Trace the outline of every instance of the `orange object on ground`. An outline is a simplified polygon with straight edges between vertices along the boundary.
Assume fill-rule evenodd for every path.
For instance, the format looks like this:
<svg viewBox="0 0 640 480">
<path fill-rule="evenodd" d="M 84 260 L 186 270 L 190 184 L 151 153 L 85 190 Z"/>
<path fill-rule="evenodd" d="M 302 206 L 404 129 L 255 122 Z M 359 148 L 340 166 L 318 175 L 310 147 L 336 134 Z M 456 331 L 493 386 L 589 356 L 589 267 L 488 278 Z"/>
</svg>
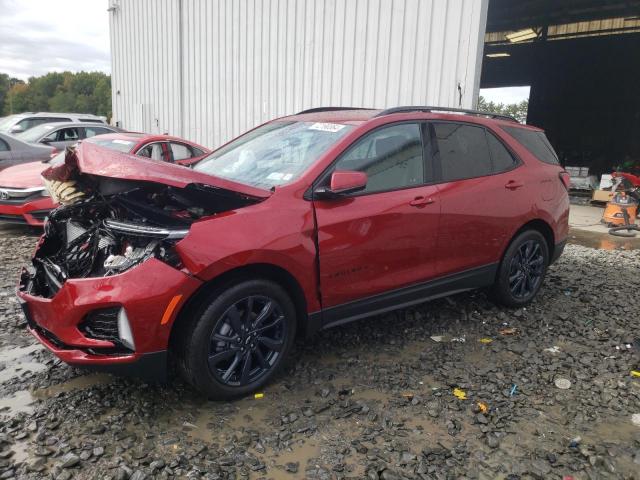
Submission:
<svg viewBox="0 0 640 480">
<path fill-rule="evenodd" d="M 624 192 L 619 192 L 608 202 L 604 212 L 603 213 L 602 221 L 608 225 L 624 225 L 625 221 L 623 209 L 626 209 L 628 214 L 630 224 L 634 224 L 637 212 L 637 204 L 634 199 L 630 197 Z"/>
</svg>

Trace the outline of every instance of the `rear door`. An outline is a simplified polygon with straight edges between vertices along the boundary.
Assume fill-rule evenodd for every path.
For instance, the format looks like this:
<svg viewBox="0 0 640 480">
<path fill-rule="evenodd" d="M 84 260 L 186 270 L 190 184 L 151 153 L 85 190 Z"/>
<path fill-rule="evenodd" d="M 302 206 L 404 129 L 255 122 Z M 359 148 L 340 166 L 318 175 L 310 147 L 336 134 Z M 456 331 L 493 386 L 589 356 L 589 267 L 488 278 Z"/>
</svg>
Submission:
<svg viewBox="0 0 640 480">
<path fill-rule="evenodd" d="M 327 183 L 333 170 L 354 170 L 368 173 L 368 182 L 365 190 L 339 199 L 325 200 L 314 200 L 318 231 L 319 269 L 323 308 L 335 306 L 424 281 L 433 276 L 439 212 L 437 189 L 433 184 L 432 162 L 422 145 L 428 142 L 426 124 L 411 122 L 390 125 L 379 128 L 363 136 L 343 153 L 322 181 Z"/>
<path fill-rule="evenodd" d="M 504 247 L 530 207 L 528 197 L 531 186 L 526 184 L 523 171 L 513 153 L 492 133 L 480 125 L 454 122 L 432 122 L 431 127 L 435 149 L 435 158 L 442 177 L 438 187 L 441 206 L 441 215 L 437 245 L 437 274 L 442 276 L 496 263 L 500 258 Z"/>
</svg>

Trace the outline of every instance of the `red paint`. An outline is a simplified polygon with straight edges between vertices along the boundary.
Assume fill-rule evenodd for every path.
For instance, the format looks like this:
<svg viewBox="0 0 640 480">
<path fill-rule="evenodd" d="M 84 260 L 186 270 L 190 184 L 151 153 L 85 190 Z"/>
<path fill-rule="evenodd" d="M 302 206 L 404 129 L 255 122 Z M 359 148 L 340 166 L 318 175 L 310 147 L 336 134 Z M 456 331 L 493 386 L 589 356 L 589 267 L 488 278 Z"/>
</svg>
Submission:
<svg viewBox="0 0 640 480">
<path fill-rule="evenodd" d="M 568 231 L 568 196 L 559 178 L 560 166 L 540 162 L 498 127 L 514 124 L 480 117 L 415 112 L 373 117 L 377 111 L 341 111 L 300 115 L 286 118 L 312 122 L 343 122 L 356 127 L 325 153 L 295 181 L 270 192 L 218 179 L 179 167 L 136 158 L 125 154 L 118 156 L 84 145 L 78 157 L 79 169 L 91 174 L 159 182 L 181 187 L 193 182 L 213 184 L 265 199 L 258 203 L 226 212 L 193 223 L 187 236 L 175 246 L 185 268 L 180 272 L 154 259 L 113 277 L 69 280 L 51 301 L 19 293 L 27 302 L 36 321 L 74 347 L 87 347 L 96 341 L 84 338 L 76 327 L 88 310 L 124 304 L 131 321 L 138 353 L 120 361 L 135 361 L 137 354 L 167 349 L 169 334 L 178 313 L 202 284 L 234 269 L 255 265 L 270 265 L 288 272 L 301 287 L 308 313 L 500 260 L 511 239 L 521 227 L 532 220 L 545 222 L 552 229 L 554 243 L 565 241 Z M 514 151 L 520 161 L 519 166 L 508 172 L 460 181 L 410 187 L 395 191 L 312 201 L 304 198 L 313 183 L 346 148 L 369 131 L 383 125 L 405 120 L 426 121 L 432 119 L 462 121 L 487 127 Z M 91 356 L 80 350 L 60 351 L 41 339 L 55 353 L 69 363 L 110 362 L 109 358 Z M 335 187 L 353 186 L 363 179 L 346 172 L 336 177 Z M 166 325 L 160 324 L 163 314 L 176 294 L 183 297 Z"/>
<path fill-rule="evenodd" d="M 139 151 L 151 143 L 172 141 L 182 143 L 201 150 L 206 153 L 200 156 L 175 162 L 180 165 L 189 165 L 200 160 L 210 153 L 210 150 L 195 143 L 171 136 L 139 134 L 125 132 L 101 135 L 97 138 L 104 139 L 127 140 L 133 144 L 129 152 L 133 155 L 121 154 L 124 159 L 121 174 L 126 176 L 126 172 L 135 172 L 140 171 L 133 168 L 131 162 L 145 162 L 149 177 L 160 162 L 135 155 Z M 0 187 L 22 189 L 43 186 L 41 174 L 50 168 L 50 164 L 39 162 L 31 162 L 12 166 L 0 171 Z M 35 199 L 30 199 L 21 204 L 15 203 L 3 203 L 0 199 L 0 215 L 20 215 L 29 226 L 43 226 L 43 220 L 32 217 L 31 212 L 39 210 L 50 210 L 59 206 L 48 197 L 39 197 Z M 102 167 L 96 167 L 96 162 L 101 161 L 108 166 L 102 170 L 105 175 L 117 178 L 124 178 L 112 172 L 119 169 L 113 162 L 118 152 L 106 150 L 112 155 L 105 155 L 105 149 L 101 149 L 88 142 L 81 142 L 82 150 L 92 150 L 92 160 L 86 160 L 88 169 L 95 168 L 97 172 Z M 149 162 L 153 164 L 149 167 Z"/>
</svg>

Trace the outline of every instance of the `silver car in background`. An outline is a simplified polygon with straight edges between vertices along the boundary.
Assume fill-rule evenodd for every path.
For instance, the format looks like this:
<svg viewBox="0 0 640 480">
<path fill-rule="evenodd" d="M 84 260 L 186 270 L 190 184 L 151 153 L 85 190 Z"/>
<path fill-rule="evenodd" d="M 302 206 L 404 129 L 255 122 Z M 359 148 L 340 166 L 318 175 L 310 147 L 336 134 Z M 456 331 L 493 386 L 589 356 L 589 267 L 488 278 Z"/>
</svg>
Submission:
<svg viewBox="0 0 640 480">
<path fill-rule="evenodd" d="M 40 124 L 58 122 L 73 122 L 77 123 L 84 122 L 106 124 L 106 117 L 89 114 L 69 113 L 37 112 L 25 112 L 8 116 L 0 119 L 0 133 L 17 134 L 28 130 Z"/>
<path fill-rule="evenodd" d="M 52 146 L 28 143 L 13 136 L 2 133 L 0 133 L 0 170 L 16 164 L 45 160 L 49 160 L 57 150 Z"/>
<path fill-rule="evenodd" d="M 64 150 L 67 146 L 71 146 L 81 140 L 98 135 L 110 133 L 116 133 L 124 130 L 104 124 L 90 123 L 59 122 L 61 123 L 55 123 L 41 124 L 22 133 L 15 135 L 19 140 L 35 144 L 44 144 L 54 147 L 59 151 Z"/>
</svg>

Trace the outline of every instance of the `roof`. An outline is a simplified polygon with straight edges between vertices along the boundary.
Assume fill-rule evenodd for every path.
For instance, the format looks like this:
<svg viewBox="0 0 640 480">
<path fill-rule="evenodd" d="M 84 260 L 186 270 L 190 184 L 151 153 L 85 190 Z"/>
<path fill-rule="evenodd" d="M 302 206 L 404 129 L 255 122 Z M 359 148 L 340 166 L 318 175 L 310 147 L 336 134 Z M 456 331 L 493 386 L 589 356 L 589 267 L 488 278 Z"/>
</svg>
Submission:
<svg viewBox="0 0 640 480">
<path fill-rule="evenodd" d="M 515 126 L 523 126 L 510 116 L 489 112 L 485 112 L 444 107 L 416 106 L 390 108 L 385 110 L 335 107 L 319 108 L 301 112 L 297 114 L 276 119 L 280 121 L 287 120 L 310 122 L 345 123 L 357 125 L 377 117 L 384 117 L 392 115 L 404 115 L 413 118 L 457 120 L 468 120 L 483 124 L 487 122 L 495 122 L 506 125 Z"/>
</svg>

